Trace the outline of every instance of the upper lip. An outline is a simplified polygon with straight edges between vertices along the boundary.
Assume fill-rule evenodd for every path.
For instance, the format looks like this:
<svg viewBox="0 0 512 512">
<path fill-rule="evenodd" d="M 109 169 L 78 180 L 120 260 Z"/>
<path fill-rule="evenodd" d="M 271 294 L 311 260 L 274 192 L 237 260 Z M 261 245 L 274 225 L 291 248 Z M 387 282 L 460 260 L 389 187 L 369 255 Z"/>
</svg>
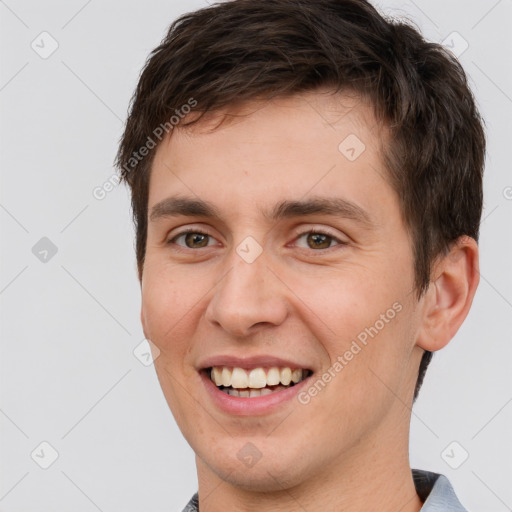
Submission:
<svg viewBox="0 0 512 512">
<path fill-rule="evenodd" d="M 201 370 L 212 367 L 220 367 L 224 366 L 229 367 L 235 367 L 247 369 L 251 369 L 261 367 L 288 367 L 293 369 L 297 368 L 306 369 L 310 369 L 308 366 L 298 362 L 287 359 L 276 357 L 272 355 L 262 355 L 246 357 L 240 357 L 229 355 L 219 355 L 205 358 L 198 364 L 198 368 Z"/>
</svg>

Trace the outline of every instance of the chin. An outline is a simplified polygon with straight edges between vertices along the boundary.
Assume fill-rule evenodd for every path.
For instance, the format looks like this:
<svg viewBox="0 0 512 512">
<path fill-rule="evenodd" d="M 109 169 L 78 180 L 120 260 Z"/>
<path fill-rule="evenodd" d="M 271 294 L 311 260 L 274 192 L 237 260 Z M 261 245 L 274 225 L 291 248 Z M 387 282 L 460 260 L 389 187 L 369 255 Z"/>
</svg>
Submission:
<svg viewBox="0 0 512 512">
<path fill-rule="evenodd" d="M 271 461 L 263 462 L 261 459 L 258 464 L 251 468 L 238 464 L 219 467 L 218 463 L 217 465 L 211 468 L 219 477 L 230 484 L 246 491 L 257 492 L 271 492 L 282 491 L 301 483 L 300 477 L 294 473 L 290 474 L 290 464 L 287 469 L 280 466 L 282 465 Z"/>
<path fill-rule="evenodd" d="M 214 473 L 222 480 L 243 490 L 255 492 L 275 492 L 290 488 L 300 484 L 309 478 L 307 474 L 311 469 L 305 456 L 297 454 L 304 453 L 302 449 L 292 448 L 290 443 L 287 450 L 283 451 L 282 447 L 270 442 L 263 437 L 229 438 L 217 445 L 215 450 L 210 446 L 196 452 L 200 460 Z"/>
</svg>

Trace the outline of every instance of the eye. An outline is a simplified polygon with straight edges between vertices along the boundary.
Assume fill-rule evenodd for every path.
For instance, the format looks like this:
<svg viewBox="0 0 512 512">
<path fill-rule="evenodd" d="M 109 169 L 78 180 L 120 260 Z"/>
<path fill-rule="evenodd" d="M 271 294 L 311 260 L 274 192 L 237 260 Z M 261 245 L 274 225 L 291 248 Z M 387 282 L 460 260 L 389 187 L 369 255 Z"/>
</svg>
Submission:
<svg viewBox="0 0 512 512">
<path fill-rule="evenodd" d="M 213 245 L 213 243 L 208 243 L 215 240 L 212 236 L 207 233 L 192 229 L 188 229 L 178 234 L 168 241 L 168 243 L 175 243 L 176 245 L 190 249 L 198 249 Z M 183 238 L 184 244 L 176 242 Z"/>
<path fill-rule="evenodd" d="M 167 244 L 173 244 L 188 249 L 199 249 L 215 245 L 216 239 L 211 235 L 193 228 L 189 228 L 177 234 L 172 238 L 168 240 Z M 306 245 L 297 244 L 297 246 L 306 249 L 326 250 L 330 248 L 334 245 L 348 245 L 329 233 L 322 231 L 316 230 L 314 231 L 307 231 L 300 234 L 296 237 L 296 241 L 305 240 Z"/>
<path fill-rule="evenodd" d="M 308 231 L 298 235 L 297 240 L 302 240 L 305 236 L 307 247 L 302 246 L 302 248 L 311 249 L 319 249 L 319 250 L 331 248 L 331 244 L 333 241 L 337 245 L 346 245 L 346 243 L 340 240 L 333 236 L 328 233 L 320 231 Z"/>
</svg>

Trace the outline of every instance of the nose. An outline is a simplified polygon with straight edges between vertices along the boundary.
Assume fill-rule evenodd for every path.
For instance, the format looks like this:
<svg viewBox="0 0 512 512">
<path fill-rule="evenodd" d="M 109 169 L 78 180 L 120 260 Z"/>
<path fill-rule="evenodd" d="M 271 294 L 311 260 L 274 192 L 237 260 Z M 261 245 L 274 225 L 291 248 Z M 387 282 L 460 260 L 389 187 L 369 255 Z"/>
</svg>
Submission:
<svg viewBox="0 0 512 512">
<path fill-rule="evenodd" d="M 283 284 L 267 266 L 267 262 L 263 254 L 250 264 L 234 253 L 231 267 L 217 285 L 214 293 L 207 307 L 205 315 L 206 319 L 209 323 L 221 328 L 234 337 L 242 338 L 247 337 L 263 327 L 274 327 L 282 324 L 288 315 L 286 295 Z"/>
</svg>

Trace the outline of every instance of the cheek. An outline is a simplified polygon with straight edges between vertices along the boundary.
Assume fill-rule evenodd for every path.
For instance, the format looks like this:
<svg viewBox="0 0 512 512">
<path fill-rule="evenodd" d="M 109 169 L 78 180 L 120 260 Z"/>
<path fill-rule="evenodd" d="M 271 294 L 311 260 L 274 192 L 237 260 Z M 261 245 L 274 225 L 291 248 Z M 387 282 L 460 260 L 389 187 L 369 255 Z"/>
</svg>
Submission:
<svg viewBox="0 0 512 512">
<path fill-rule="evenodd" d="M 379 381 L 379 376 L 386 384 L 388 379 L 399 379 L 405 370 L 411 346 L 412 333 L 408 314 L 407 285 L 402 281 L 382 280 L 381 273 L 374 275 L 352 269 L 354 271 L 324 277 L 319 273 L 316 280 L 313 276 L 296 277 L 294 291 L 304 302 L 301 315 L 315 336 L 321 343 L 329 358 L 332 372 L 337 376 L 332 380 L 338 382 L 333 387 L 341 386 L 357 402 L 361 402 L 368 392 L 386 391 L 385 385 Z M 337 371 L 331 367 L 337 362 L 341 362 L 343 369 L 337 364 Z"/>
<path fill-rule="evenodd" d="M 142 312 L 145 333 L 162 352 L 178 348 L 176 341 L 181 339 L 180 334 L 186 327 L 188 318 L 193 312 L 194 306 L 197 302 L 200 294 L 196 287 L 192 287 L 188 281 L 182 278 L 176 273 L 171 277 L 164 271 L 157 272 L 150 269 L 143 278 L 142 295 Z"/>
<path fill-rule="evenodd" d="M 391 283 L 382 280 L 380 272 L 372 272 L 366 268 L 353 264 L 348 268 L 344 268 L 329 272 L 320 267 L 317 272 L 294 272 L 282 273 L 285 281 L 292 284 L 293 292 L 297 299 L 291 298 L 298 308 L 302 311 L 302 315 L 307 321 L 309 327 L 318 326 L 317 338 L 329 344 L 330 355 L 338 355 L 347 349 L 346 345 L 367 327 L 373 325 L 395 302 L 400 300 L 401 293 L 399 289 L 394 289 Z"/>
<path fill-rule="evenodd" d="M 406 384 L 411 369 L 410 360 L 414 327 L 411 321 L 406 305 L 398 301 L 390 302 L 386 300 L 382 303 L 380 308 L 365 316 L 356 328 L 345 342 L 347 351 L 343 353 L 345 361 L 350 358 L 342 372 L 342 377 L 338 382 L 338 390 L 349 403 L 349 408 L 354 414 L 378 421 L 396 400 L 407 403 L 410 389 Z"/>
</svg>

